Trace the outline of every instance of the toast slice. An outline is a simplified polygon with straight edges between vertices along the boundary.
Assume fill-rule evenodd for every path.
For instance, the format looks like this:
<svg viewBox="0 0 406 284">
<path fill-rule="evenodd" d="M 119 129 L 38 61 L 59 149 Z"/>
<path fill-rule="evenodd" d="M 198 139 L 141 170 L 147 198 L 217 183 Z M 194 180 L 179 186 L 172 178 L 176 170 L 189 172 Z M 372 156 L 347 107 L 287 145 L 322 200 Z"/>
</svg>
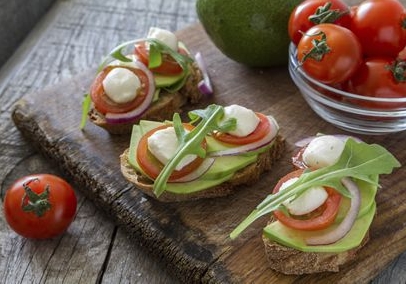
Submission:
<svg viewBox="0 0 406 284">
<path fill-rule="evenodd" d="M 142 119 L 147 120 L 153 120 L 158 121 L 171 120 L 175 112 L 180 113 L 182 112 L 182 108 L 187 104 L 196 104 L 202 99 L 202 95 L 198 88 L 198 83 L 202 78 L 202 74 L 196 63 L 194 61 L 191 65 L 189 76 L 184 86 L 178 91 L 171 93 L 163 89 L 161 90 L 159 99 L 151 104 L 151 105 L 144 114 L 135 120 L 130 122 L 118 124 L 110 124 L 106 122 L 104 115 L 99 112 L 93 107 L 89 111 L 88 116 L 89 120 L 96 125 L 105 129 L 112 134 L 126 134 L 131 133 L 132 126 Z"/>
<path fill-rule="evenodd" d="M 274 144 L 266 151 L 259 155 L 257 161 L 238 171 L 234 175 L 231 179 L 221 184 L 211 188 L 193 193 L 183 194 L 176 194 L 166 191 L 160 195 L 159 200 L 163 202 L 175 202 L 208 198 L 214 198 L 228 195 L 234 192 L 241 185 L 252 184 L 259 180 L 260 176 L 262 173 L 271 169 L 276 160 L 282 156 L 285 150 L 285 140 L 279 135 L 275 137 Z M 127 180 L 135 185 L 135 187 L 144 193 L 154 198 L 158 198 L 153 194 L 153 183 L 150 179 L 134 169 L 128 162 L 128 155 L 129 151 L 128 149 L 120 156 L 121 166 L 121 170 L 124 176 Z"/>
<path fill-rule="evenodd" d="M 262 238 L 265 248 L 266 255 L 270 266 L 273 270 L 286 274 L 298 275 L 325 272 L 338 272 L 341 266 L 350 262 L 355 259 L 357 252 L 369 241 L 369 232 L 368 230 L 360 245 L 350 250 L 338 253 L 316 252 L 305 252 L 297 250 L 293 248 L 287 247 L 271 240 L 262 234 Z M 271 223 L 275 221 L 275 220 L 272 216 L 269 222 Z"/>
</svg>

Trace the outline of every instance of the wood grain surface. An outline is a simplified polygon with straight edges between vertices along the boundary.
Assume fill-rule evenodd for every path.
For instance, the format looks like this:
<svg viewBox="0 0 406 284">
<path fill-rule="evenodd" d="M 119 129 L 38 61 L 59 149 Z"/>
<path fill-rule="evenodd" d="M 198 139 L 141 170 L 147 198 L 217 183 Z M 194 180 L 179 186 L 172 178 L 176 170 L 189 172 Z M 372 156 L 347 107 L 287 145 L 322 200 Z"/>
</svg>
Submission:
<svg viewBox="0 0 406 284">
<path fill-rule="evenodd" d="M 207 63 L 215 88 L 215 95 L 203 103 L 214 102 L 223 105 L 236 103 L 266 114 L 273 114 L 280 124 L 282 135 L 287 138 L 288 150 L 270 174 L 263 175 L 259 183 L 240 188 L 237 194 L 230 197 L 181 203 L 165 204 L 147 197 L 138 191 L 123 178 L 120 171 L 118 157 L 129 145 L 129 136 L 113 136 L 90 123 L 83 132 L 78 129 L 81 113 L 81 100 L 94 75 L 94 71 L 76 76 L 53 87 L 25 97 L 17 103 L 13 118 L 17 126 L 27 139 L 68 174 L 80 187 L 87 197 L 113 217 L 116 222 L 126 228 L 130 234 L 154 254 L 162 258 L 181 281 L 187 283 L 263 283 L 286 283 L 295 282 L 314 283 L 321 280 L 346 283 L 350 281 L 367 283 L 394 258 L 406 250 L 406 232 L 403 228 L 406 218 L 406 189 L 400 185 L 406 176 L 404 168 L 398 169 L 394 174 L 382 178 L 383 189 L 379 192 L 377 199 L 379 213 L 371 228 L 371 240 L 352 264 L 344 266 L 340 273 L 326 273 L 303 276 L 285 276 L 268 269 L 260 233 L 268 218 L 264 218 L 252 225 L 238 240 L 232 241 L 227 237 L 231 231 L 271 190 L 270 185 L 275 184 L 278 178 L 291 170 L 290 158 L 293 154 L 295 140 L 318 133 L 345 133 L 322 120 L 311 111 L 292 82 L 285 67 L 265 70 L 246 68 L 224 57 L 209 41 L 200 25 L 194 25 L 179 32 L 179 36 L 188 46 L 193 53 L 201 51 Z M 406 162 L 406 152 L 401 149 L 406 133 L 385 136 L 365 137 L 361 139 L 385 145 L 401 162 Z M 379 250 L 382 257 L 376 259 L 375 252 Z M 48 108 L 42 107 L 45 100 Z"/>
<path fill-rule="evenodd" d="M 188 26 L 196 21 L 193 0 L 132 0 L 128 1 L 72 0 L 68 1 L 60 0 L 42 20 L 9 61 L 0 71 L 0 165 L 1 197 L 15 179 L 30 173 L 47 172 L 65 176 L 65 172 L 60 170 L 55 163 L 50 163 L 48 158 L 38 154 L 29 141 L 23 138 L 10 119 L 12 107 L 19 99 L 28 94 L 52 90 L 51 85 L 60 86 L 61 82 L 66 82 L 80 74 L 89 74 L 87 70 L 97 65 L 104 54 L 118 43 L 136 37 L 141 37 L 150 26 L 159 26 L 177 30 Z M 93 201 L 82 194 L 83 188 L 69 179 L 74 184 L 79 200 L 78 212 L 74 221 L 66 233 L 59 238 L 40 242 L 21 238 L 9 229 L 1 213 L 0 218 L 0 283 L 178 283 L 177 279 L 172 277 L 161 257 L 152 256 L 141 244 L 113 222 L 111 218 L 102 210 L 95 207 Z M 375 236 L 383 247 L 366 258 L 368 267 L 374 270 L 364 278 L 363 282 L 378 275 L 371 283 L 406 283 L 406 252 L 396 259 L 394 254 L 386 251 L 403 251 L 404 227 L 402 220 L 393 220 L 386 214 L 383 220 L 374 226 L 382 227 L 387 220 L 386 228 L 391 232 L 391 226 L 400 231 L 388 239 L 380 233 Z M 210 266 L 214 274 L 224 273 L 224 264 L 238 271 L 239 255 L 225 252 Z M 379 196 L 379 206 L 386 210 L 390 207 L 395 212 L 402 212 L 396 207 L 402 200 L 382 191 Z M 244 273 L 257 275 L 257 282 L 268 282 L 267 273 L 260 277 L 263 266 Z M 242 259 L 248 263 L 257 260 L 251 253 Z M 304 122 L 303 128 L 311 132 L 317 128 Z M 202 258 L 214 249 L 210 247 L 200 253 Z M 214 228 L 209 229 L 215 239 L 219 234 Z M 398 141 L 395 134 L 384 139 Z M 305 283 L 308 279 L 288 279 Z M 352 279 L 344 278 L 342 282 L 353 283 Z M 394 259 L 381 273 L 384 263 L 388 263 Z M 260 246 L 256 246 L 255 252 L 261 254 Z M 373 265 L 378 258 L 382 258 L 377 266 Z M 220 215 L 213 214 L 214 218 L 222 220 Z M 404 184 L 404 180 L 399 180 L 400 187 Z M 243 254 L 248 248 L 242 247 Z M 321 277 L 316 282 L 324 282 Z M 209 208 L 215 207 L 209 202 Z M 165 224 L 171 224 L 169 218 Z M 403 133 L 399 139 L 404 139 Z M 254 236 L 253 241 L 258 243 Z"/>
</svg>

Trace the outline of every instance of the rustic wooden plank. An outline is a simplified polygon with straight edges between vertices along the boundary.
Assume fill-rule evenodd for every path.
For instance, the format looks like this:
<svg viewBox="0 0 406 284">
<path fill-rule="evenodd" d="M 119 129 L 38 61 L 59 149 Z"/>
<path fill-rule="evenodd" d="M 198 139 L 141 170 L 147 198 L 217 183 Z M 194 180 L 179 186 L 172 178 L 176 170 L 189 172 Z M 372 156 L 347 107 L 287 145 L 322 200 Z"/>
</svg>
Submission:
<svg viewBox="0 0 406 284">
<path fill-rule="evenodd" d="M 45 153 L 59 162 L 61 167 L 79 184 L 86 195 L 100 205 L 153 253 L 159 255 L 184 282 L 212 281 L 231 282 L 261 282 L 266 279 L 276 282 L 315 282 L 321 279 L 336 282 L 356 281 L 360 283 L 368 282 L 406 248 L 404 224 L 406 207 L 406 191 L 400 186 L 406 175 L 404 168 L 399 169 L 395 174 L 382 179 L 382 185 L 390 190 L 381 190 L 377 197 L 379 213 L 371 229 L 371 240 L 353 263 L 344 267 L 340 273 L 327 273 L 298 277 L 280 275 L 267 268 L 260 238 L 261 228 L 265 225 L 266 219 L 258 221 L 240 238 L 230 242 L 228 235 L 232 228 L 241 221 L 270 190 L 269 186 L 290 169 L 289 159 L 293 150 L 293 144 L 295 140 L 317 132 L 332 133 L 344 133 L 320 119 L 306 105 L 289 78 L 287 71 L 283 68 L 263 70 L 247 68 L 227 59 L 216 50 L 205 36 L 198 24 L 178 33 L 190 47 L 193 52 L 202 51 L 207 62 L 216 90 L 215 102 L 222 104 L 237 103 L 262 112 L 274 114 L 281 126 L 283 135 L 288 138 L 288 150 L 272 174 L 264 176 L 261 181 L 250 188 L 245 187 L 233 196 L 207 201 L 200 201 L 165 205 L 144 196 L 129 185 L 120 175 L 117 157 L 128 145 L 128 137 L 112 136 L 89 124 L 84 132 L 78 131 L 77 124 L 80 119 L 80 104 L 81 93 L 90 83 L 92 72 L 75 77 L 56 86 L 27 97 L 17 105 L 14 118 L 21 131 L 28 137 L 36 137 L 33 141 Z M 400 147 L 406 133 L 362 138 L 368 141 L 383 144 L 403 163 L 406 159 L 406 154 Z M 38 105 L 44 98 L 48 98 L 49 108 L 45 113 Z M 377 259 L 375 253 L 378 249 L 381 257 Z M 380 246 L 385 241 L 385 247 Z"/>
</svg>

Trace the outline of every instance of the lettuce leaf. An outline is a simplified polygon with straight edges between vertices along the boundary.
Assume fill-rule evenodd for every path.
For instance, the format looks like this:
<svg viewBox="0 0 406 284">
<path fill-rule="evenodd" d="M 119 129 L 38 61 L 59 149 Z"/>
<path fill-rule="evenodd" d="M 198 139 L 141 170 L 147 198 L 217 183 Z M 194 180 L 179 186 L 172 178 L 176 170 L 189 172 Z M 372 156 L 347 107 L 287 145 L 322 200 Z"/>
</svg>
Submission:
<svg viewBox="0 0 406 284">
<path fill-rule="evenodd" d="M 361 180 L 379 186 L 372 177 L 381 174 L 390 174 L 395 167 L 400 167 L 399 161 L 389 152 L 382 146 L 375 144 L 370 145 L 363 142 L 358 142 L 351 138 L 346 141 L 344 149 L 339 159 L 334 165 L 313 171 L 305 171 L 297 181 L 286 189 L 275 194 L 268 195 L 251 213 L 248 217 L 241 222 L 230 234 L 230 238 L 234 239 L 257 219 L 277 209 L 285 201 L 294 195 L 298 196 L 309 188 L 316 186 L 330 186 L 335 188 L 345 196 L 350 197 L 348 191 L 341 183 L 341 179 L 345 177 L 350 177 Z"/>
</svg>

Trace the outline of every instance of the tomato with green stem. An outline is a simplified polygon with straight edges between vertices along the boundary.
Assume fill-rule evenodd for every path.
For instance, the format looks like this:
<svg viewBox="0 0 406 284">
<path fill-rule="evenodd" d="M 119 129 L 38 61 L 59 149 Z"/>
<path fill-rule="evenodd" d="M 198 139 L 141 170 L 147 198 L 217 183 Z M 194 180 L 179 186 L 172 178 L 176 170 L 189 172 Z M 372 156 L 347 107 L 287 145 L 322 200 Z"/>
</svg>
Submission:
<svg viewBox="0 0 406 284">
<path fill-rule="evenodd" d="M 325 23 L 332 23 L 346 27 L 349 27 L 351 23 L 350 7 L 342 0 L 306 0 L 295 7 L 290 16 L 288 24 L 288 32 L 291 39 L 294 44 L 298 44 L 303 34 L 312 27 L 318 24 Z"/>
<path fill-rule="evenodd" d="M 359 39 L 364 53 L 366 57 L 379 56 L 389 56 L 394 57 L 406 46 L 406 11 L 401 2 L 397 0 L 367 0 L 360 3 L 358 7 L 354 11 L 350 28 Z"/>
<path fill-rule="evenodd" d="M 107 66 L 98 74 L 91 87 L 90 94 L 94 106 L 99 112 L 103 114 L 110 113 L 124 113 L 132 110 L 138 107 L 146 98 L 150 87 L 148 77 L 146 73 L 140 69 L 126 66 L 111 66 Z M 117 103 L 110 99 L 107 95 L 104 89 L 103 85 L 103 81 L 111 70 L 115 68 L 125 68 L 129 70 L 135 74 L 139 79 L 141 83 L 141 88 L 136 92 L 138 92 L 135 98 L 129 102 L 123 103 Z"/>
<path fill-rule="evenodd" d="M 362 50 L 359 42 L 355 35 L 348 29 L 334 24 L 320 24 L 311 28 L 304 34 L 297 47 L 297 55 L 298 61 L 301 67 L 309 76 L 323 83 L 332 85 L 341 83 L 349 79 L 355 72 L 362 62 Z"/>
<path fill-rule="evenodd" d="M 276 219 L 278 219 L 282 223 L 287 226 L 294 229 L 310 231 L 324 229 L 331 225 L 334 222 L 339 210 L 341 199 L 341 195 L 337 191 L 330 187 L 324 187 L 328 194 L 327 200 L 320 207 L 309 213 L 304 216 L 295 216 L 288 214 L 281 210 L 275 210 L 273 213 Z M 303 173 L 303 169 L 299 169 L 288 174 L 281 178 L 276 185 L 273 190 L 273 194 L 278 193 L 283 183 L 293 178 L 298 177 Z"/>
<path fill-rule="evenodd" d="M 358 70 L 345 85 L 345 90 L 362 96 L 374 98 L 406 98 L 406 61 L 399 59 L 396 60 L 389 57 L 376 57 L 374 58 L 369 58 L 364 61 Z M 392 102 L 366 101 L 353 99 L 353 103 L 359 104 L 365 107 L 374 108 L 392 109 L 398 107 L 405 107 L 406 103 Z"/>
<path fill-rule="evenodd" d="M 152 179 L 156 179 L 161 172 L 165 165 L 158 160 L 148 149 L 148 138 L 153 135 L 156 131 L 171 127 L 171 125 L 164 125 L 153 129 L 147 132 L 140 140 L 138 144 L 136 153 L 137 157 L 137 161 L 139 165 L 146 175 Z M 168 180 L 170 182 L 183 177 L 189 174 L 198 168 L 202 163 L 204 159 L 197 156 L 192 162 L 186 165 L 180 170 L 174 170 L 171 174 Z M 189 124 L 183 124 L 186 130 L 190 130 L 193 129 L 193 126 Z M 203 140 L 202 146 L 205 150 L 207 146 L 206 140 Z"/>
<path fill-rule="evenodd" d="M 15 181 L 7 191 L 4 200 L 4 213 L 8 224 L 16 233 L 27 238 L 44 239 L 55 237 L 61 234 L 66 230 L 73 220 L 76 212 L 77 202 L 75 193 L 71 185 L 61 178 L 50 174 L 36 174 L 23 177 Z"/>
</svg>

